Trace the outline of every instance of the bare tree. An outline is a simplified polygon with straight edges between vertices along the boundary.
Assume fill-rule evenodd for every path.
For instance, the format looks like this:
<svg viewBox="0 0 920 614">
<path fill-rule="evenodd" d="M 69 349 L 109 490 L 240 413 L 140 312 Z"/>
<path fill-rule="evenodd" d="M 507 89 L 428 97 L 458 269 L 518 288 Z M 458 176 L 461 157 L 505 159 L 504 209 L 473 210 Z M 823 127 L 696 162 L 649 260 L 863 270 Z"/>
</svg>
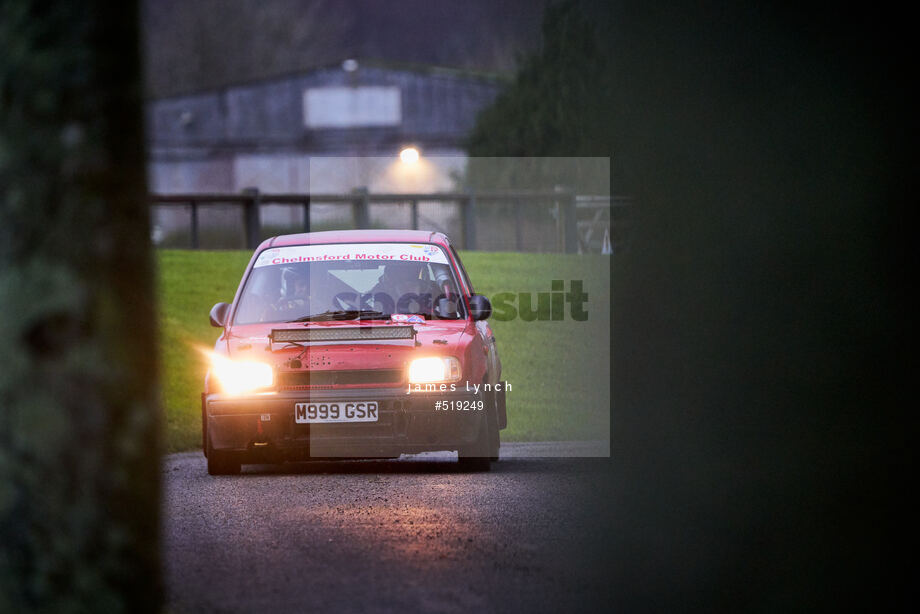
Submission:
<svg viewBox="0 0 920 614">
<path fill-rule="evenodd" d="M 353 53 L 347 33 L 353 22 L 352 15 L 342 3 L 329 0 L 197 0 L 193 2 L 158 0 L 144 4 L 144 43 L 148 88 L 153 96 L 191 92 L 268 77 L 342 60 Z"/>
<path fill-rule="evenodd" d="M 153 97 L 180 95 L 337 64 L 346 58 L 402 64 L 447 66 L 489 72 L 511 72 L 521 54 L 537 44 L 544 0 L 465 0 L 401 0 L 395 4 L 377 0 L 143 0 L 145 64 L 147 68 L 147 93 Z"/>
</svg>

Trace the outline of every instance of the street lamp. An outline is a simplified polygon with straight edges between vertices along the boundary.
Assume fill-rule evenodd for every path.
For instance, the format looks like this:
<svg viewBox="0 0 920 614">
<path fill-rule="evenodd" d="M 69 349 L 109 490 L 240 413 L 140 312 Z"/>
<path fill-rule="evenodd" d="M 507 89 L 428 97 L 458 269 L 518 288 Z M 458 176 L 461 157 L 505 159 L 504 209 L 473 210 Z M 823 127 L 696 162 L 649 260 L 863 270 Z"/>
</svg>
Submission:
<svg viewBox="0 0 920 614">
<path fill-rule="evenodd" d="M 399 154 L 400 159 L 403 163 L 408 164 L 413 164 L 418 162 L 420 155 L 418 149 L 410 146 L 402 149 Z"/>
</svg>

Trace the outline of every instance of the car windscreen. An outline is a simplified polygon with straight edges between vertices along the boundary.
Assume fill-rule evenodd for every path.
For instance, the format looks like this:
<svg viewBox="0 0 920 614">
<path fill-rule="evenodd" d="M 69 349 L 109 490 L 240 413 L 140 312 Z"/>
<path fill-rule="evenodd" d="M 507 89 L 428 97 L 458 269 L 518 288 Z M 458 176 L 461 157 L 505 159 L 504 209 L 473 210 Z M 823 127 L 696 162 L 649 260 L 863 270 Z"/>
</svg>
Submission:
<svg viewBox="0 0 920 614">
<path fill-rule="evenodd" d="M 426 319 L 459 319 L 466 316 L 454 272 L 442 247 L 430 244 L 386 243 L 360 244 L 352 243 L 269 248 L 260 253 L 243 287 L 234 316 L 234 324 L 272 323 L 306 320 L 316 317 L 372 317 L 389 318 L 394 314 L 417 315 Z"/>
</svg>

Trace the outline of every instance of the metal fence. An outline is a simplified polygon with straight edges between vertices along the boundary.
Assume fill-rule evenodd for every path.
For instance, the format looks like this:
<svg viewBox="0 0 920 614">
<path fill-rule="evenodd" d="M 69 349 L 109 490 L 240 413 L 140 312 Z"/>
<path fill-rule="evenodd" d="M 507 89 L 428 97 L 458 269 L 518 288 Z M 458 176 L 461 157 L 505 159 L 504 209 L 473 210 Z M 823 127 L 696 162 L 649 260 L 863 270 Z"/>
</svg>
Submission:
<svg viewBox="0 0 920 614">
<path fill-rule="evenodd" d="M 457 192 L 404 194 L 371 193 L 363 189 L 347 194 L 312 194 L 264 193 L 252 189 L 234 194 L 193 193 L 181 194 L 151 194 L 148 201 L 157 213 L 169 212 L 172 235 L 185 236 L 181 246 L 196 249 L 204 247 L 242 247 L 253 249 L 267 236 L 280 228 L 284 233 L 347 228 L 403 228 L 439 230 L 454 237 L 465 250 L 483 249 L 498 251 L 553 251 L 571 253 L 608 250 L 619 251 L 626 246 L 632 200 L 626 197 L 584 196 L 568 191 L 529 191 L 462 193 Z M 216 209 L 224 211 L 224 238 L 203 246 L 203 218 Z M 263 220 L 266 210 L 280 206 L 300 214 L 294 224 L 289 214 L 285 224 L 269 224 Z M 187 221 L 183 221 L 181 210 L 187 214 Z"/>
</svg>

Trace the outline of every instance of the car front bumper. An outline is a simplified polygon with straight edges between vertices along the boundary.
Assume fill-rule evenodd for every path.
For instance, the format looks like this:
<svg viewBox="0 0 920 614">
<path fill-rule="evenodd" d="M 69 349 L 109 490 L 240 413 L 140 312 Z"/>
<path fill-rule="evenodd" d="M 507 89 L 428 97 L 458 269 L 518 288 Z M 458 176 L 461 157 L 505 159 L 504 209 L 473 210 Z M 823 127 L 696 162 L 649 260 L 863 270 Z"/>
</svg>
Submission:
<svg viewBox="0 0 920 614">
<path fill-rule="evenodd" d="M 311 458 L 396 457 L 400 454 L 437 450 L 455 450 L 475 442 L 480 433 L 481 423 L 490 411 L 496 414 L 500 428 L 505 426 L 504 393 L 486 392 L 473 393 L 462 389 L 440 392 L 409 392 L 404 388 L 350 388 L 325 390 L 291 391 L 244 396 L 212 394 L 202 396 L 203 417 L 212 448 L 217 450 L 249 453 L 249 460 L 299 460 Z M 372 422 L 326 423 L 302 424 L 295 422 L 295 404 L 331 402 L 376 401 L 378 405 L 378 421 Z M 482 401 L 483 409 L 457 409 L 457 401 Z"/>
</svg>

